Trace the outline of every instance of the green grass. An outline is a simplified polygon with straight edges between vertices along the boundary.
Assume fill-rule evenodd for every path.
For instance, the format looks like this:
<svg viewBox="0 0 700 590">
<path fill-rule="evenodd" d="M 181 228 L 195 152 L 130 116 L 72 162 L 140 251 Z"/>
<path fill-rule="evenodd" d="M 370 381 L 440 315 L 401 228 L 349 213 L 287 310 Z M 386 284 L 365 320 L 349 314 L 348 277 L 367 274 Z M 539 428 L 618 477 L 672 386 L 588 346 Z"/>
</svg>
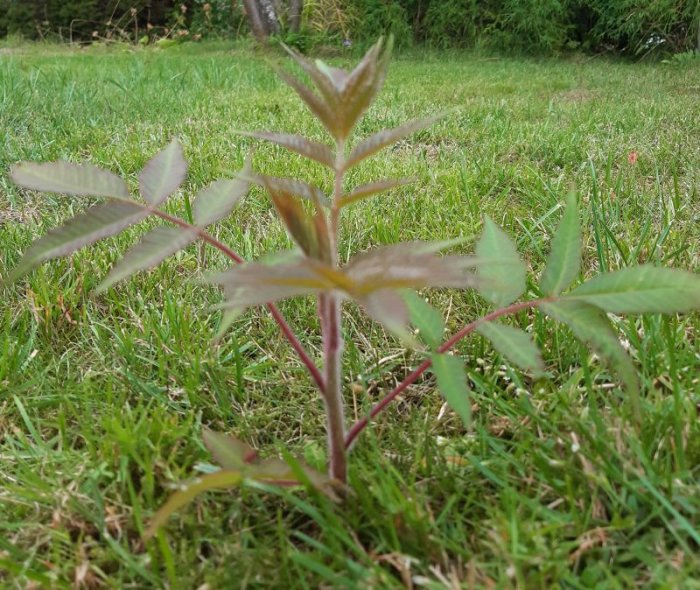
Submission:
<svg viewBox="0 0 700 590">
<path fill-rule="evenodd" d="M 698 317 L 615 319 L 643 379 L 643 424 L 633 427 L 622 392 L 606 368 L 561 328 L 525 312 L 515 320 L 532 331 L 543 349 L 549 377 L 536 382 L 508 366 L 477 336 L 462 345 L 473 389 L 474 429 L 466 433 L 457 417 L 446 411 L 430 377 L 415 386 L 365 433 L 350 458 L 354 495 L 341 507 L 307 494 L 251 489 L 204 496 L 172 518 L 160 536 L 144 548 L 139 540 L 145 523 L 174 487 L 211 460 L 199 439 L 202 425 L 229 432 L 269 452 L 286 447 L 322 464 L 323 410 L 302 367 L 262 309 L 246 314 L 218 345 L 210 341 L 219 317 L 210 309 L 220 295 L 199 281 L 201 265 L 224 269 L 226 262 L 215 252 L 193 246 L 155 270 L 95 297 L 89 293 L 142 228 L 37 269 L 23 282 L 4 291 L 0 314 L 0 587 L 219 588 L 700 588 L 700 455 Z M 486 212 L 512 234 L 537 277 L 569 186 L 580 189 L 585 248 L 584 275 L 645 261 L 698 270 L 700 150 L 697 120 L 698 68 L 587 61 L 492 60 L 453 53 L 397 57 L 385 90 L 359 129 L 362 135 L 443 109 L 457 108 L 446 120 L 383 153 L 351 175 L 353 184 L 394 174 L 417 176 L 417 184 L 350 208 L 340 246 L 344 256 L 382 242 L 476 236 Z M 300 102 L 278 82 L 262 55 L 206 44 L 158 51 L 10 47 L 0 51 L 0 272 L 7 273 L 33 238 L 86 206 L 90 200 L 37 194 L 15 188 L 6 176 L 9 165 L 20 160 L 92 161 L 128 176 L 133 186 L 140 166 L 175 134 L 182 140 L 191 166 L 187 184 L 169 207 L 180 214 L 199 187 L 239 169 L 252 144 L 234 130 L 281 130 L 323 136 Z M 348 416 L 360 416 L 418 361 L 350 306 L 345 324 Z M 289 245 L 264 195 L 256 190 L 216 234 L 248 258 Z M 256 147 L 255 164 L 267 172 L 324 180 L 321 170 L 269 146 Z M 452 330 L 485 311 L 486 304 L 470 293 L 436 292 L 429 296 L 446 311 Z M 317 321 L 310 300 L 281 306 L 318 359 Z M 639 153 L 635 166 L 627 162 L 630 151 Z"/>
</svg>

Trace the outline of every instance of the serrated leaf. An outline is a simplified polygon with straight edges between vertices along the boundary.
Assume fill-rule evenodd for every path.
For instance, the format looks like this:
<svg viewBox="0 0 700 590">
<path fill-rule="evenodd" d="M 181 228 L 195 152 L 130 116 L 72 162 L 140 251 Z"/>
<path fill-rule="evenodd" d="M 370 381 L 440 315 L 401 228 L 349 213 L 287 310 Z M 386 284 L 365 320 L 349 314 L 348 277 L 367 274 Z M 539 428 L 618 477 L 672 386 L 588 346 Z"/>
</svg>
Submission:
<svg viewBox="0 0 700 590">
<path fill-rule="evenodd" d="M 156 266 L 166 258 L 195 241 L 199 235 L 193 229 L 164 227 L 159 227 L 144 235 L 141 242 L 130 249 L 119 262 L 117 262 L 108 275 L 96 289 L 97 293 L 103 292 L 116 283 L 142 270 L 147 270 Z"/>
<path fill-rule="evenodd" d="M 282 71 L 278 71 L 278 74 L 286 84 L 292 87 L 309 109 L 319 120 L 326 128 L 333 137 L 337 137 L 338 122 L 333 112 L 329 106 L 310 89 L 296 78 Z"/>
<path fill-rule="evenodd" d="M 622 346 L 619 339 L 606 315 L 598 308 L 581 301 L 568 301 L 562 298 L 559 302 L 543 304 L 541 308 L 546 314 L 568 326 L 577 338 L 588 344 L 602 357 L 608 361 L 626 386 L 638 411 L 639 384 L 634 365 Z"/>
<path fill-rule="evenodd" d="M 109 171 L 90 164 L 78 164 L 61 161 L 45 163 L 24 162 L 11 167 L 10 176 L 16 184 L 33 190 L 74 195 L 129 198 L 127 185 L 120 177 Z"/>
<path fill-rule="evenodd" d="M 169 145 L 148 161 L 139 175 L 139 186 L 140 192 L 146 202 L 154 206 L 160 204 L 180 186 L 186 177 L 187 167 L 182 147 L 177 139 L 173 139 Z"/>
<path fill-rule="evenodd" d="M 415 292 L 410 290 L 406 290 L 402 292 L 403 300 L 407 306 L 411 322 L 418 330 L 420 336 L 427 345 L 434 350 L 440 346 L 444 334 L 445 328 L 444 322 L 442 316 L 439 311 L 429 304 Z"/>
<path fill-rule="evenodd" d="M 297 135 L 260 132 L 240 132 L 241 135 L 248 136 L 263 140 L 269 141 L 298 154 L 332 168 L 335 166 L 335 156 L 330 147 L 325 144 L 313 141 Z"/>
<path fill-rule="evenodd" d="M 340 206 L 345 207 L 358 201 L 388 190 L 415 182 L 415 179 L 403 178 L 405 179 L 390 179 L 374 182 L 359 186 L 349 193 L 343 196 L 340 200 Z"/>
<path fill-rule="evenodd" d="M 216 472 L 204 475 L 180 486 L 179 490 L 170 496 L 166 504 L 159 509 L 152 519 L 144 535 L 145 540 L 150 539 L 175 511 L 192 501 L 198 495 L 204 492 L 216 489 L 228 489 L 241 486 L 244 478 L 240 472 L 228 470 L 221 470 Z"/>
<path fill-rule="evenodd" d="M 283 178 L 264 175 L 246 175 L 244 178 L 264 188 L 271 194 L 274 192 L 281 193 L 306 199 L 312 202 L 326 206 L 330 206 L 330 202 L 321 189 L 305 182 L 290 178 Z"/>
<path fill-rule="evenodd" d="M 474 268 L 478 262 L 475 258 L 458 255 L 438 255 L 434 252 L 445 245 L 441 242 L 409 242 L 380 247 L 354 257 L 343 269 L 354 285 L 356 295 L 362 295 L 378 289 L 392 289 L 438 287 L 468 288 L 475 285 L 476 278 L 473 272 L 467 270 Z"/>
<path fill-rule="evenodd" d="M 114 235 L 127 227 L 144 219 L 149 213 L 147 209 L 135 202 L 118 201 L 94 206 L 83 213 L 72 218 L 62 226 L 51 230 L 45 235 L 32 244 L 8 278 L 8 282 L 13 282 L 37 265 L 48 260 L 68 255 L 101 239 Z"/>
<path fill-rule="evenodd" d="M 700 309 L 700 276 L 683 270 L 641 265 L 599 275 L 582 284 L 563 299 L 583 301 L 609 312 L 618 313 L 645 313 L 649 312 L 670 313 L 681 313 Z"/>
<path fill-rule="evenodd" d="M 477 331 L 491 342 L 495 350 L 501 354 L 514 364 L 523 370 L 532 372 L 536 377 L 542 375 L 544 368 L 540 352 L 529 334 L 515 327 L 494 322 L 485 322 L 478 326 Z"/>
<path fill-rule="evenodd" d="M 247 444 L 239 440 L 224 434 L 213 431 L 205 428 L 203 431 L 203 439 L 207 447 L 216 461 L 220 465 L 225 469 L 239 471 L 245 469 L 246 466 L 257 459 L 257 452 Z"/>
<path fill-rule="evenodd" d="M 545 270 L 540 281 L 540 286 L 543 292 L 548 295 L 558 295 L 572 284 L 580 271 L 582 246 L 579 214 L 575 196 L 572 194 L 568 197 L 566 209 L 552 241 L 552 246 Z"/>
<path fill-rule="evenodd" d="M 432 370 L 437 379 L 438 388 L 449 405 L 463 421 L 465 427 L 470 428 L 472 419 L 471 412 L 471 398 L 466 376 L 464 364 L 462 359 L 453 355 L 435 353 L 431 356 L 432 360 Z"/>
<path fill-rule="evenodd" d="M 250 183 L 242 178 L 233 179 L 222 179 L 214 182 L 197 194 L 192 207 L 193 219 L 196 226 L 203 227 L 227 217 L 249 190 Z"/>
<path fill-rule="evenodd" d="M 351 168 L 380 150 L 420 130 L 429 127 L 445 115 L 441 114 L 410 122 L 393 129 L 380 131 L 363 140 L 356 146 L 352 150 L 345 163 L 345 169 Z"/>
<path fill-rule="evenodd" d="M 508 305 L 518 298 L 526 289 L 526 268 L 517 251 L 514 243 L 506 233 L 487 216 L 485 216 L 483 233 L 477 243 L 475 252 L 480 262 L 478 270 L 478 277 L 484 281 L 476 287 L 482 296 L 498 307 L 503 307 Z"/>
<path fill-rule="evenodd" d="M 225 309 L 243 310 L 250 306 L 270 303 L 290 297 L 313 294 L 321 291 L 334 289 L 335 283 L 330 280 L 341 272 L 328 267 L 328 277 L 319 273 L 314 266 L 310 264 L 311 259 L 297 258 L 284 264 L 268 265 L 257 263 L 247 263 L 235 266 L 227 271 L 215 275 L 209 280 L 224 287 L 225 302 L 219 306 Z"/>
</svg>

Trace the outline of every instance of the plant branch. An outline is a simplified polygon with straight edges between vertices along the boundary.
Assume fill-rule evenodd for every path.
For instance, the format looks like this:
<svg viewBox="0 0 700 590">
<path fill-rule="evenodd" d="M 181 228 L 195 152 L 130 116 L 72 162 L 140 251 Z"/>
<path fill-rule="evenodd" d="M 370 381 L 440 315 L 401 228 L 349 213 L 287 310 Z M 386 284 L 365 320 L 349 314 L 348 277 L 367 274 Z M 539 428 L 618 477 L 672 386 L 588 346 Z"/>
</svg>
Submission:
<svg viewBox="0 0 700 590">
<path fill-rule="evenodd" d="M 385 409 L 395 399 L 421 376 L 432 365 L 432 361 L 429 357 L 415 369 L 396 387 L 372 408 L 368 416 L 357 421 L 348 432 L 345 441 L 345 448 L 349 449 L 360 433 L 368 426 L 369 422 Z M 446 341 L 436 351 L 440 353 L 447 352 L 461 340 L 473 332 L 483 323 L 488 322 L 503 316 L 512 314 L 525 309 L 533 308 L 545 303 L 552 302 L 556 298 L 542 298 L 534 300 L 517 303 L 494 311 L 466 325 Z"/>
<path fill-rule="evenodd" d="M 292 346 L 307 369 L 319 390 L 324 393 L 326 387 L 325 380 L 319 369 L 301 343 L 275 304 L 267 303 L 266 307 L 279 326 L 281 331 Z M 244 259 L 228 246 L 219 241 L 203 229 L 188 223 L 177 217 L 155 208 L 146 207 L 152 214 L 181 227 L 194 231 L 201 240 L 219 250 L 237 263 L 243 263 Z"/>
</svg>

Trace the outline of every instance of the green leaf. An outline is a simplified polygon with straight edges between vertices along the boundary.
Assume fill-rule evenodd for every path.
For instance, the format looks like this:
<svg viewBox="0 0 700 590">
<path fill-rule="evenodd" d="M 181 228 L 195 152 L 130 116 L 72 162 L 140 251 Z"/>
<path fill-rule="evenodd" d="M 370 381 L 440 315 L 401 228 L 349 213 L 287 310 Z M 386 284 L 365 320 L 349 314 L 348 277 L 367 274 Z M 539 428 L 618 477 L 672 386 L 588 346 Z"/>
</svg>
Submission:
<svg viewBox="0 0 700 590">
<path fill-rule="evenodd" d="M 403 299 L 408 308 L 409 315 L 411 323 L 418 329 L 420 336 L 427 345 L 434 350 L 440 346 L 445 329 L 443 318 L 439 311 L 425 301 L 425 300 L 412 290 L 403 290 L 402 295 Z"/>
<path fill-rule="evenodd" d="M 38 191 L 51 192 L 74 195 L 129 198 L 127 185 L 120 177 L 109 171 L 90 164 L 77 164 L 61 161 L 56 162 L 42 163 L 26 162 L 13 166 L 10 172 L 11 179 L 18 185 Z"/>
<path fill-rule="evenodd" d="M 356 188 L 351 192 L 343 196 L 340 200 L 340 206 L 343 207 L 377 194 L 400 186 L 404 186 L 416 181 L 413 179 L 405 178 L 403 179 L 395 179 L 383 180 L 363 185 Z"/>
<path fill-rule="evenodd" d="M 540 281 L 540 285 L 544 293 L 548 295 L 558 295 L 568 287 L 575 279 L 579 273 L 581 262 L 581 251 L 582 247 L 580 221 L 575 195 L 571 194 L 568 198 L 564 214 L 552 241 L 552 246 L 545 270 Z"/>
<path fill-rule="evenodd" d="M 470 391 L 467 382 L 464 364 L 462 359 L 451 354 L 432 354 L 432 371 L 436 375 L 438 387 L 449 405 L 460 417 L 467 428 L 471 428 L 471 400 Z"/>
<path fill-rule="evenodd" d="M 649 265 L 640 265 L 597 276 L 583 284 L 567 295 L 564 299 L 584 301 L 609 312 L 618 313 L 645 313 L 649 312 L 670 313 L 681 313 L 700 309 L 700 276 L 683 270 L 656 267 Z"/>
<path fill-rule="evenodd" d="M 477 243 L 475 252 L 480 261 L 478 272 L 478 277 L 484 281 L 476 286 L 482 296 L 498 307 L 503 307 L 508 305 L 518 298 L 526 289 L 526 267 L 518 254 L 515 245 L 505 232 L 486 215 L 482 235 Z"/>
<path fill-rule="evenodd" d="M 159 509 L 151 521 L 144 535 L 145 540 L 150 539 L 175 511 L 192 501 L 196 496 L 204 492 L 216 489 L 228 489 L 238 487 L 243 483 L 243 476 L 239 471 L 221 470 L 216 472 L 204 475 L 180 486 L 179 490 L 170 496 L 166 504 Z"/>
<path fill-rule="evenodd" d="M 485 322 L 478 326 L 477 331 L 491 342 L 494 348 L 511 362 L 523 370 L 530 371 L 536 376 L 541 376 L 544 370 L 540 352 L 529 334 L 515 327 L 494 322 Z"/>
<path fill-rule="evenodd" d="M 141 194 L 147 203 L 155 206 L 161 203 L 179 187 L 186 177 L 187 167 L 181 144 L 174 138 L 169 145 L 149 160 L 139 175 L 139 186 Z"/>
<path fill-rule="evenodd" d="M 96 289 L 97 293 L 103 292 L 116 283 L 140 271 L 152 268 L 168 257 L 195 241 L 198 237 L 195 230 L 183 228 L 159 227 L 144 235 L 141 242 L 130 249 L 118 263 L 117 262 L 108 275 Z"/>
<path fill-rule="evenodd" d="M 639 385 L 637 375 L 632 361 L 623 348 L 616 333 L 606 315 L 599 309 L 584 302 L 563 299 L 555 303 L 542 304 L 541 308 L 548 315 L 568 326 L 577 338 L 588 344 L 599 354 L 610 363 L 626 386 L 635 407 L 635 411 L 638 412 Z"/>
<path fill-rule="evenodd" d="M 113 235 L 148 216 L 148 210 L 136 202 L 117 201 L 95 206 L 69 220 L 62 226 L 49 231 L 46 235 L 34 242 L 23 256 L 18 265 L 9 275 L 7 282 L 11 283 L 42 262 L 67 255 L 99 240 Z"/>
</svg>

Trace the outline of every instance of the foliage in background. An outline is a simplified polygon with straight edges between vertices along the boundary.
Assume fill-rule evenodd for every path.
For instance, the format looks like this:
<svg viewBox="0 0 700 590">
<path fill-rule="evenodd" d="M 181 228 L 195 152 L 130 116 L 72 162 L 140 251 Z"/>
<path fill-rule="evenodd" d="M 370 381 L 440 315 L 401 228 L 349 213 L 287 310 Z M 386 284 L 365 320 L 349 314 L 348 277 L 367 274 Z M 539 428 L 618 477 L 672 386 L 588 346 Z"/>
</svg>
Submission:
<svg viewBox="0 0 700 590">
<path fill-rule="evenodd" d="M 287 27 L 285 5 L 280 2 L 275 5 L 281 25 L 275 35 L 304 51 L 319 45 L 339 46 L 348 39 L 359 48 L 369 47 L 379 35 L 393 34 L 397 47 L 406 47 L 416 43 L 442 48 L 452 47 L 481 48 L 496 52 L 550 54 L 570 49 L 580 49 L 591 52 L 612 51 L 633 55 L 645 55 L 649 53 L 677 53 L 700 48 L 700 6 L 696 0 L 653 0 L 643 3 L 633 0 L 308 0 L 304 3 L 301 27 Z M 0 0 L 0 35 L 19 34 L 29 39 L 46 38 L 84 42 L 93 38 L 142 40 L 153 29 L 152 35 L 169 36 L 174 29 L 184 38 L 192 35 L 236 38 L 249 32 L 243 0 L 65 0 Z M 253 7 L 259 0 L 245 0 Z"/>
</svg>

